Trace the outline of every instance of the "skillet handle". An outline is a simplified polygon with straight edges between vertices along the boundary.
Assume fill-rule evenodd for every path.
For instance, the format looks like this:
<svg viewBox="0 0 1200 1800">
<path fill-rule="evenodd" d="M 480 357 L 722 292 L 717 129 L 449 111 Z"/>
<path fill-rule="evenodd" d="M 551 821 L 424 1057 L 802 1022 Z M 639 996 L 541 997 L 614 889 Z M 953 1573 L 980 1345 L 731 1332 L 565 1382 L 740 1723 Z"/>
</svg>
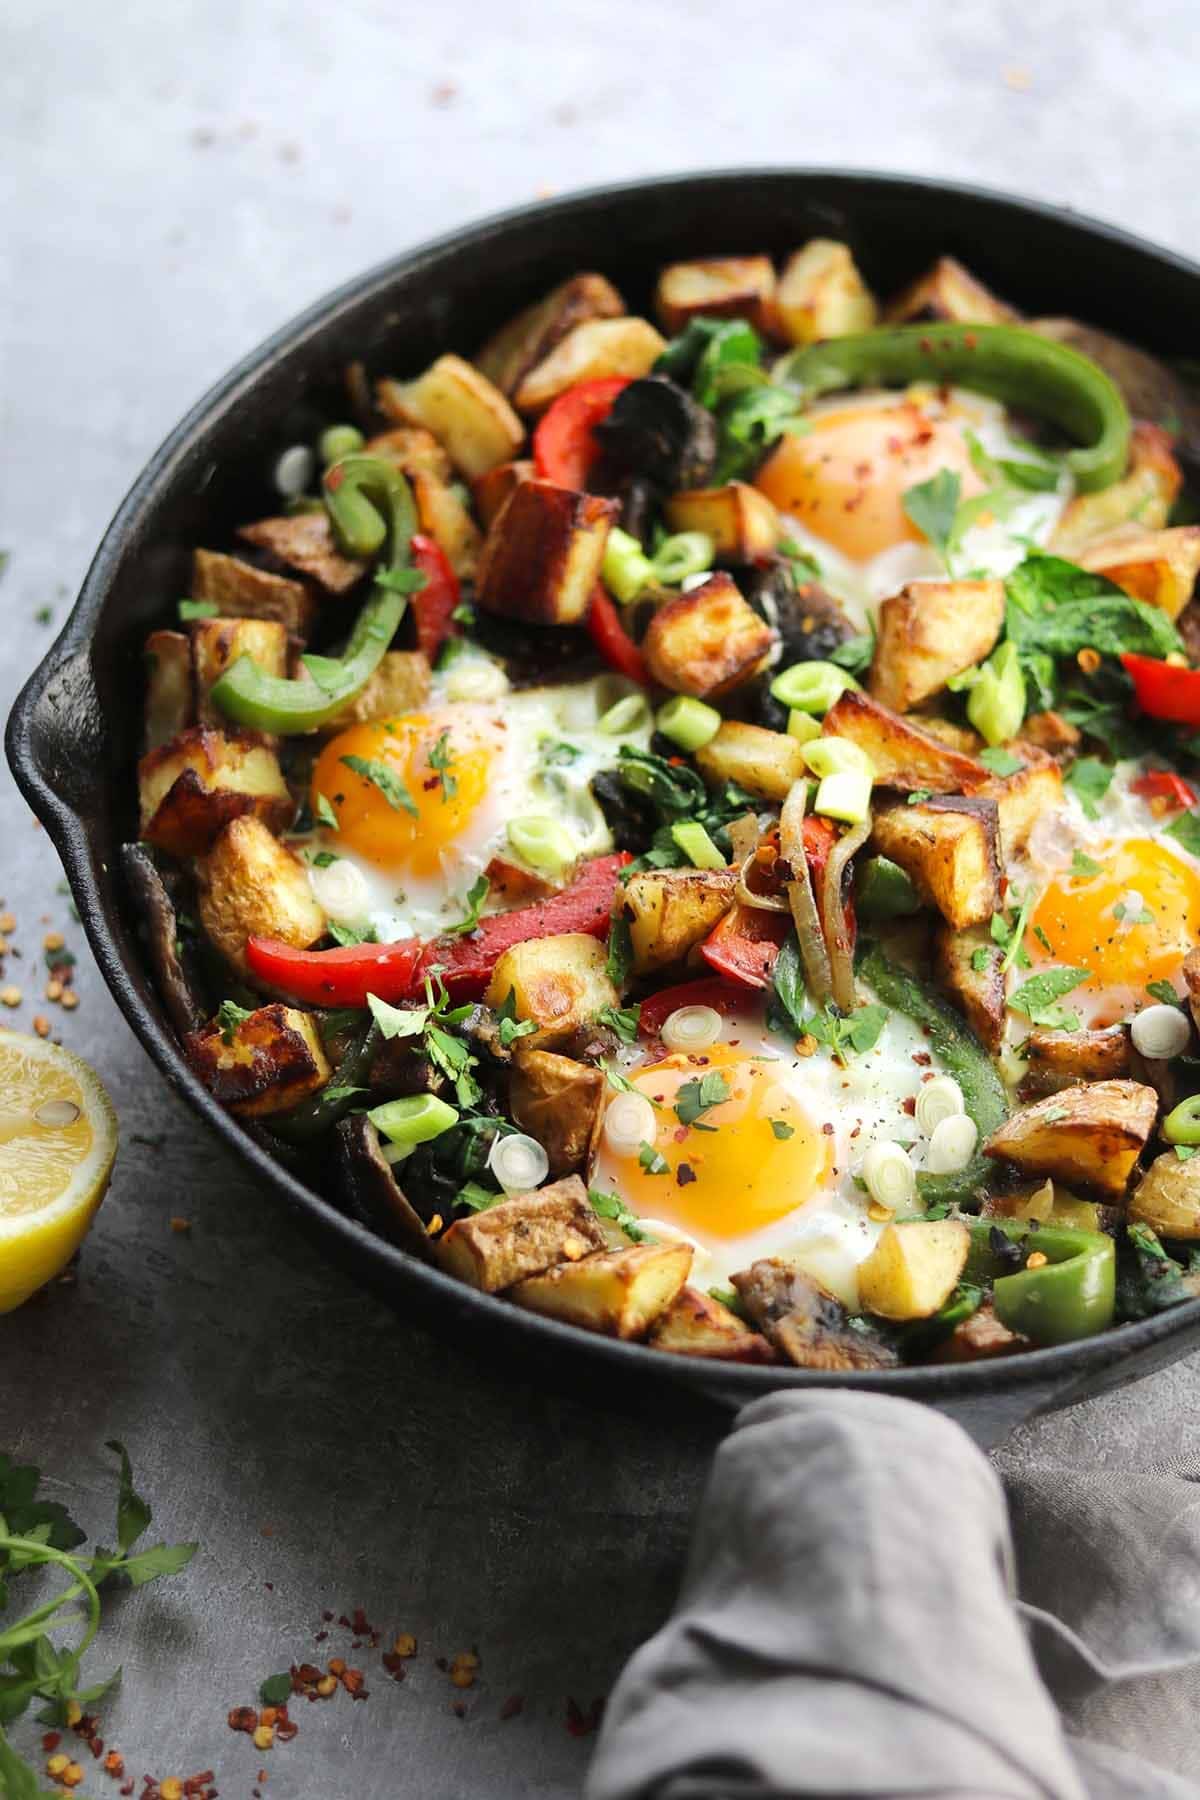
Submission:
<svg viewBox="0 0 1200 1800">
<path fill-rule="evenodd" d="M 63 839 L 70 826 L 81 824 L 92 834 L 104 810 L 104 785 L 112 775 L 112 742 L 94 678 L 91 655 L 88 646 L 61 655 L 57 644 L 33 673 L 14 705 L 6 732 L 6 752 L 19 788 L 45 825 L 64 861 L 72 860 Z"/>
</svg>

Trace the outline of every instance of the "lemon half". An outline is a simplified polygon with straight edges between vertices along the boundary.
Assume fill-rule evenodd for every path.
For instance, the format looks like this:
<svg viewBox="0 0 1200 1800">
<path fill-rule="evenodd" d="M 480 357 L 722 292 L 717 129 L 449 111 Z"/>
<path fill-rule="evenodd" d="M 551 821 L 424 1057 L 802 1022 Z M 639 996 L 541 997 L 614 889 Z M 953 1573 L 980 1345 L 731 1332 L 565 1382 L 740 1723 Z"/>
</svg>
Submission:
<svg viewBox="0 0 1200 1800">
<path fill-rule="evenodd" d="M 0 1031 L 0 1313 L 14 1309 L 65 1267 L 80 1244 L 108 1186 L 118 1143 L 117 1120 L 110 1099 L 96 1074 L 77 1055 L 39 1038 Z"/>
</svg>

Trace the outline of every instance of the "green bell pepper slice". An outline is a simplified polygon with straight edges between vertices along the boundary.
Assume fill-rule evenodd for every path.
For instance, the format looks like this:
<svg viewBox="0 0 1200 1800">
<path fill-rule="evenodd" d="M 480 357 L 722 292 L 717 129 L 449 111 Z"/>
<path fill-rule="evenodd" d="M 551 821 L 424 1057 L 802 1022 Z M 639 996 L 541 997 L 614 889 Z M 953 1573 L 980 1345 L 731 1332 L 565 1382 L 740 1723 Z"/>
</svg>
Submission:
<svg viewBox="0 0 1200 1800">
<path fill-rule="evenodd" d="M 348 554 L 364 558 L 378 554 L 387 543 L 387 562 L 375 572 L 373 591 L 359 614 L 341 658 L 307 655 L 302 660 L 312 680 L 291 679 L 268 674 L 253 657 L 241 656 L 211 688 L 211 698 L 225 715 L 241 726 L 281 735 L 308 733 L 327 723 L 364 688 L 392 641 L 407 606 L 407 594 L 424 585 L 425 576 L 410 567 L 411 541 L 418 518 L 409 482 L 395 466 L 378 457 L 353 454 L 328 469 L 323 478 L 323 500 L 340 545 Z"/>
<path fill-rule="evenodd" d="M 1094 362 L 1073 349 L 1018 326 L 931 323 L 896 327 L 834 339 L 790 352 L 775 366 L 773 382 L 799 391 L 806 401 L 845 388 L 902 386 L 917 381 L 964 386 L 1050 421 L 1080 444 L 1062 457 L 1081 492 L 1107 487 L 1125 473 L 1132 427 L 1126 402 L 1111 378 Z"/>
<path fill-rule="evenodd" d="M 1038 1226 L 1011 1220 L 970 1221 L 971 1245 L 964 1277 L 967 1282 L 992 1281 L 995 1314 L 1001 1323 L 1040 1346 L 1063 1344 L 1094 1335 L 1112 1325 L 1115 1307 L 1115 1243 L 1106 1234 L 1062 1226 Z M 1006 1261 L 997 1251 L 992 1234 L 997 1229 L 1027 1256 L 1038 1251 L 1049 1259 L 1043 1266 L 1006 1273 Z"/>
</svg>

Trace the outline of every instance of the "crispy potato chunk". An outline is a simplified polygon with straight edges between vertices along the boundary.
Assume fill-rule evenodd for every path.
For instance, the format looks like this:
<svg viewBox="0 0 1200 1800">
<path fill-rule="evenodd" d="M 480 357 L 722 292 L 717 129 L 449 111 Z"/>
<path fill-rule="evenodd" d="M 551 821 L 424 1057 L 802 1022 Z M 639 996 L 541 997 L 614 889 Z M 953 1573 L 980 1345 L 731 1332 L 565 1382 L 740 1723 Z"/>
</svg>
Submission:
<svg viewBox="0 0 1200 1800">
<path fill-rule="evenodd" d="M 647 667 L 654 679 L 670 690 L 703 698 L 726 693 L 763 669 L 779 635 L 753 610 L 729 575 L 719 572 L 703 585 L 666 602 L 651 619 L 642 647 Z"/>
<path fill-rule="evenodd" d="M 1129 1221 L 1147 1225 L 1162 1236 L 1183 1241 L 1200 1240 L 1200 1168 L 1193 1166 L 1195 1159 L 1181 1161 L 1172 1149 L 1154 1160 L 1133 1193 L 1128 1206 Z"/>
<path fill-rule="evenodd" d="M 1018 739 L 1006 748 L 1024 758 L 1024 767 L 1008 776 L 994 777 L 977 790 L 980 796 L 994 799 L 997 806 L 1001 856 L 1005 865 L 1024 848 L 1039 816 L 1058 807 L 1063 800 L 1063 780 L 1060 767 L 1051 756 Z"/>
<path fill-rule="evenodd" d="M 515 486 L 506 504 L 490 525 L 479 560 L 477 602 L 486 611 L 535 624 L 575 625 L 584 617 L 599 576 L 607 538 L 619 512 L 619 503 L 539 480 L 527 480 Z"/>
<path fill-rule="evenodd" d="M 202 926 L 217 949 L 239 969 L 245 970 L 244 950 L 248 937 L 265 936 L 297 948 L 308 948 L 326 932 L 325 914 L 314 899 L 304 866 L 275 838 L 259 818 L 248 816 L 234 819 L 221 834 L 199 866 L 198 910 Z"/>
<path fill-rule="evenodd" d="M 777 292 L 776 309 L 781 333 L 790 344 L 801 345 L 871 330 L 878 321 L 878 306 L 859 273 L 849 246 L 835 240 L 816 238 L 791 255 L 784 269 Z"/>
<path fill-rule="evenodd" d="M 1020 314 L 999 299 L 953 257 L 943 256 L 938 259 L 927 272 L 893 299 L 884 311 L 886 323 L 901 323 L 929 318 L 963 323 L 1002 324 L 1015 322 Z"/>
<path fill-rule="evenodd" d="M 895 1351 L 880 1338 L 850 1326 L 846 1307 L 812 1279 L 784 1258 L 764 1258 L 730 1277 L 748 1312 L 775 1348 L 798 1366 L 837 1372 L 894 1367 L 898 1359 Z"/>
<path fill-rule="evenodd" d="M 665 347 L 665 341 L 648 321 L 634 317 L 592 319 L 576 326 L 523 377 L 513 396 L 519 411 L 536 415 L 546 409 L 560 394 L 585 381 L 621 376 L 633 379 L 646 375 Z"/>
<path fill-rule="evenodd" d="M 509 1089 L 509 1112 L 514 1124 L 540 1142 L 548 1155 L 551 1176 L 557 1178 L 578 1170 L 584 1165 L 598 1120 L 605 1083 L 601 1069 L 553 1052 L 523 1049 L 518 1040 Z"/>
<path fill-rule="evenodd" d="M 1123 1194 L 1133 1167 L 1153 1128 L 1159 1103 L 1154 1089 L 1130 1080 L 1108 1080 L 1068 1088 L 1019 1111 L 993 1132 L 983 1146 L 985 1155 L 1014 1162 L 1026 1175 L 1048 1175 L 1073 1185 L 1086 1185 L 1113 1197 Z"/>
<path fill-rule="evenodd" d="M 973 792 L 987 784 L 990 773 L 982 763 L 942 742 L 938 737 L 864 693 L 853 689 L 845 691 L 826 715 L 822 729 L 825 736 L 843 736 L 859 744 L 871 759 L 878 783 L 904 791 L 928 788 L 936 793 Z"/>
<path fill-rule="evenodd" d="M 321 729 L 324 734 L 333 734 L 355 724 L 396 716 L 419 709 L 429 697 L 431 673 L 428 658 L 421 651 L 387 651 L 363 689 L 346 703 Z"/>
<path fill-rule="evenodd" d="M 948 923 L 958 931 L 988 921 L 1000 902 L 1001 886 L 996 803 L 986 799 L 939 799 L 916 805 L 898 803 L 880 809 L 873 815 L 872 846 L 907 871 L 922 898 L 938 908 Z"/>
<path fill-rule="evenodd" d="M 511 992 L 516 1018 L 535 1020 L 540 1028 L 521 1042 L 531 1048 L 550 1048 L 590 1021 L 606 1006 L 619 1006 L 618 994 L 606 971 L 606 951 L 604 945 L 585 933 L 563 933 L 549 937 L 528 939 L 506 951 L 496 963 L 485 997 L 487 1005 L 499 1010 Z"/>
<path fill-rule="evenodd" d="M 666 521 L 673 532 L 702 531 L 713 539 L 717 556 L 723 560 L 738 563 L 752 563 L 769 557 L 774 553 L 780 534 L 779 518 L 771 501 L 746 482 L 732 481 L 721 487 L 683 491 L 669 497 L 665 506 Z"/>
<path fill-rule="evenodd" d="M 195 717 L 201 726 L 226 727 L 229 723 L 225 714 L 209 698 L 212 686 L 243 655 L 253 658 L 269 676 L 284 676 L 287 670 L 288 637 L 285 625 L 275 620 L 245 618 L 214 618 L 195 621 L 190 628 Z"/>
<path fill-rule="evenodd" d="M 203 853 L 229 821 L 250 814 L 280 829 L 290 819 L 294 804 L 273 751 L 251 737 L 227 734 L 194 726 L 141 758 L 138 769 L 140 837 L 173 856 L 186 857 Z"/>
<path fill-rule="evenodd" d="M 539 301 L 512 318 L 484 346 L 475 358 L 477 366 L 503 392 L 511 398 L 529 371 L 544 360 L 575 327 L 591 319 L 618 318 L 626 313 L 622 296 L 604 276 L 587 271 L 568 279 Z"/>
<path fill-rule="evenodd" d="M 367 562 L 344 556 L 338 548 L 328 516 L 322 511 L 266 519 L 240 527 L 237 536 L 267 553 L 278 562 L 308 577 L 327 594 L 336 598 L 348 593 L 364 577 Z"/>
<path fill-rule="evenodd" d="M 469 1218 L 454 1223 L 436 1245 L 437 1260 L 446 1271 L 483 1292 L 494 1293 L 561 1263 L 576 1263 L 589 1254 L 604 1249 L 606 1240 L 580 1177 L 571 1175 L 548 1186 L 505 1200 Z"/>
<path fill-rule="evenodd" d="M 1082 567 L 1102 574 L 1135 598 L 1159 608 L 1174 621 L 1191 598 L 1200 567 L 1200 525 L 1178 526 L 1155 532 L 1143 532 L 1136 525 L 1123 527 L 1089 545 L 1078 557 Z"/>
<path fill-rule="evenodd" d="M 1082 733 L 1055 711 L 1049 710 L 1026 716 L 1021 728 L 1021 742 L 1033 745 L 1058 759 L 1069 758 L 1078 748 L 1082 740 Z"/>
<path fill-rule="evenodd" d="M 693 1253 L 689 1245 L 675 1244 L 637 1247 L 593 1255 L 574 1263 L 562 1263 L 511 1288 L 509 1297 L 519 1306 L 592 1331 L 626 1340 L 641 1339 L 677 1296 L 690 1272 Z"/>
<path fill-rule="evenodd" d="M 752 1363 L 774 1363 L 778 1358 L 766 1338 L 750 1329 L 739 1316 L 710 1295 L 689 1285 L 684 1287 L 651 1329 L 649 1341 L 654 1348 L 678 1354 Z"/>
<path fill-rule="evenodd" d="M 931 1358 L 933 1362 L 956 1364 L 988 1360 L 1015 1354 L 1032 1347 L 1030 1340 L 1012 1331 L 997 1319 L 992 1302 L 983 1303 L 971 1316 L 957 1325 Z"/>
<path fill-rule="evenodd" d="M 454 354 L 441 355 L 420 378 L 407 384 L 391 383 L 388 392 L 394 416 L 427 428 L 446 450 L 455 468 L 470 481 L 498 464 L 509 460 L 524 441 L 525 431 L 505 396 L 481 371 Z"/>
<path fill-rule="evenodd" d="M 410 478 L 422 530 L 435 540 L 444 553 L 455 575 L 461 580 L 474 580 L 482 542 L 482 533 L 462 501 L 449 485 L 429 473 L 417 472 Z"/>
<path fill-rule="evenodd" d="M 223 1032 L 215 1018 L 185 1039 L 184 1050 L 192 1067 L 215 1098 L 241 1117 L 262 1117 L 290 1109 L 324 1085 L 332 1073 L 313 1014 L 277 1003 L 258 1008 L 228 1032 Z"/>
<path fill-rule="evenodd" d="M 998 1052 L 1004 1036 L 1006 1001 L 1002 965 L 1005 950 L 991 940 L 990 927 L 982 924 L 959 932 L 941 921 L 934 933 L 934 970 L 939 983 L 963 1013 L 975 1034 L 990 1051 Z"/>
<path fill-rule="evenodd" d="M 1060 1031 L 1034 1027 L 1025 1040 L 1027 1072 L 1021 1087 L 1022 1095 L 1045 1096 L 1077 1085 L 1126 1077 L 1132 1070 L 1130 1040 L 1127 1030 L 1119 1026 L 1111 1029 Z"/>
<path fill-rule="evenodd" d="M 802 745 L 789 735 L 740 721 L 728 720 L 721 725 L 713 738 L 695 754 L 697 765 L 709 780 L 716 783 L 733 781 L 758 798 L 780 802 L 786 798 L 792 786 L 805 772 Z"/>
<path fill-rule="evenodd" d="M 291 638 L 303 639 L 309 635 L 317 614 L 317 603 L 305 583 L 263 570 L 230 555 L 199 549 L 194 552 L 191 592 L 192 599 L 216 605 L 222 617 L 273 620 L 283 625 Z"/>
<path fill-rule="evenodd" d="M 1141 420 L 1133 425 L 1128 471 L 1122 479 L 1097 492 L 1077 495 L 1065 508 L 1049 543 L 1052 552 L 1071 560 L 1119 526 L 1135 521 L 1142 532 L 1157 532 L 1166 527 L 1168 515 L 1182 485 L 1182 472 L 1174 456 L 1170 434 Z"/>
<path fill-rule="evenodd" d="M 874 656 L 868 678 L 870 695 L 897 713 L 905 713 L 944 690 L 948 680 L 981 662 L 995 646 L 1004 620 L 1004 586 L 1000 580 L 911 582 L 880 606 Z"/>
<path fill-rule="evenodd" d="M 629 925 L 635 972 L 642 975 L 680 960 L 707 935 L 732 904 L 737 877 L 736 870 L 682 870 L 643 871 L 633 876 L 619 891 L 618 904 Z"/>
<path fill-rule="evenodd" d="M 472 493 L 477 514 L 486 530 L 502 510 L 517 485 L 521 482 L 535 478 L 536 470 L 532 460 L 520 459 L 498 465 L 472 483 Z"/>
<path fill-rule="evenodd" d="M 761 331 L 770 334 L 774 328 L 775 272 L 769 256 L 751 256 L 718 258 L 670 264 L 660 274 L 655 293 L 654 310 L 664 331 L 673 336 L 682 330 L 692 317 L 745 318 Z"/>
<path fill-rule="evenodd" d="M 370 439 L 364 446 L 363 453 L 378 456 L 393 463 L 410 479 L 420 473 L 446 484 L 453 478 L 453 466 L 445 449 L 431 431 L 420 425 L 401 424 Z M 377 384 L 376 399 L 379 409 L 389 417 L 403 418 L 403 384 L 385 378 Z"/>
<path fill-rule="evenodd" d="M 145 641 L 146 693 L 144 707 L 144 743 L 146 751 L 154 751 L 173 740 L 193 722 L 192 672 L 190 643 L 186 634 L 174 631 L 155 631 Z"/>
<path fill-rule="evenodd" d="M 901 1322 L 929 1317 L 943 1305 L 953 1291 L 965 1265 L 971 1240 L 967 1227 L 956 1220 L 910 1220 L 886 1225 L 869 1257 L 859 1264 L 859 1292 L 862 1308 L 879 1316 Z"/>
</svg>

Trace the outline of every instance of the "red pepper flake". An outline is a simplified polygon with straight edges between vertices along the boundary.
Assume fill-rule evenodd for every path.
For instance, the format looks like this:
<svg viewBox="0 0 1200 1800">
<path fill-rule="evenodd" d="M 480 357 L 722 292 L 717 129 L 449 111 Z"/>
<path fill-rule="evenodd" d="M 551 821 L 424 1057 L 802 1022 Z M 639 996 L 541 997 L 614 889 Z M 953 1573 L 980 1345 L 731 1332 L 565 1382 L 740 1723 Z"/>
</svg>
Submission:
<svg viewBox="0 0 1200 1800">
<path fill-rule="evenodd" d="M 446 1672 L 449 1666 L 448 1659 L 443 1656 L 439 1656 L 435 1661 L 435 1665 L 441 1672 Z"/>
<path fill-rule="evenodd" d="M 49 1754 L 55 1751 L 61 1742 L 61 1733 L 57 1731 L 49 1731 L 43 1735 L 41 1742 L 42 1751 Z"/>
<path fill-rule="evenodd" d="M 676 1172 L 676 1179 L 678 1186 L 683 1187 L 698 1180 L 698 1176 L 689 1164 L 681 1162 L 678 1166 Z"/>
<path fill-rule="evenodd" d="M 228 1715 L 227 1722 L 230 1729 L 236 1732 L 244 1732 L 252 1734 L 258 1725 L 258 1715 L 255 1708 L 248 1706 L 241 1706 L 231 1710 Z"/>
<path fill-rule="evenodd" d="M 383 1666 L 394 1681 L 399 1682 L 405 1678 L 406 1673 L 405 1660 L 394 1652 L 390 1651 L 384 1653 L 382 1659 Z"/>
<path fill-rule="evenodd" d="M 132 1779 L 118 1790 L 121 1796 L 129 1796 L 134 1793 L 135 1783 Z"/>
<path fill-rule="evenodd" d="M 298 1735 L 298 1725 L 289 1718 L 285 1716 L 276 1724 L 275 1731 L 276 1740 L 283 1743 L 290 1742 Z"/>
<path fill-rule="evenodd" d="M 346 1668 L 340 1677 L 343 1686 L 353 1699 L 365 1699 L 369 1696 L 364 1686 L 365 1676 L 361 1670 L 354 1668 Z"/>
<path fill-rule="evenodd" d="M 332 1622 L 334 1618 L 333 1612 L 329 1610 L 322 1610 L 322 1620 L 326 1623 Z"/>
<path fill-rule="evenodd" d="M 573 1697 L 568 1697 L 566 1705 L 566 1723 L 568 1732 L 574 1737 L 581 1738 L 592 1734 L 597 1730 L 603 1716 L 605 1702 L 603 1696 L 594 1699 L 590 1708 L 585 1712 Z"/>
<path fill-rule="evenodd" d="M 465 1718 L 467 1713 L 467 1708 L 464 1702 L 460 1701 L 456 1701 L 452 1705 L 451 1709 L 455 1716 L 461 1719 Z"/>
<path fill-rule="evenodd" d="M 902 1111 L 911 1116 L 915 1116 L 915 1111 L 916 1101 L 914 1096 L 907 1096 L 902 1103 Z"/>
<path fill-rule="evenodd" d="M 334 464 L 324 475 L 324 486 L 329 493 L 337 492 L 344 480 L 344 470 L 340 464 Z"/>
<path fill-rule="evenodd" d="M 822 1126 L 822 1132 L 826 1135 L 834 1135 L 834 1125 L 830 1122 L 826 1121 Z"/>
<path fill-rule="evenodd" d="M 323 1629 L 315 1633 L 315 1641 L 319 1643 L 328 1640 L 329 1633 Z"/>
<path fill-rule="evenodd" d="M 506 1721 L 518 1716 L 523 1712 L 524 1704 L 524 1697 L 518 1693 L 507 1697 L 501 1706 L 499 1714 L 500 1719 Z"/>
<path fill-rule="evenodd" d="M 932 1063 L 932 1058 L 930 1054 L 926 1052 L 914 1052 L 911 1059 L 917 1066 L 924 1067 L 929 1067 Z"/>
</svg>

